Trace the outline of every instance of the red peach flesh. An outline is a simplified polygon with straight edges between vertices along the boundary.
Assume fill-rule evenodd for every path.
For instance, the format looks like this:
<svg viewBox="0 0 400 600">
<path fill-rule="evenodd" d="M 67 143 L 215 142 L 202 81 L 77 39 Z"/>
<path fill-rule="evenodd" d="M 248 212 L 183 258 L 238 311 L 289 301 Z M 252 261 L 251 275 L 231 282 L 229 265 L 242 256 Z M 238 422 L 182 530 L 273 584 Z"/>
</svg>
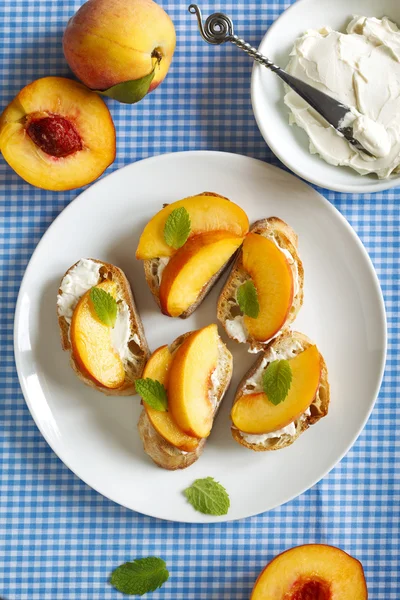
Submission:
<svg viewBox="0 0 400 600">
<path fill-rule="evenodd" d="M 29 117 L 26 129 L 29 136 L 38 147 L 47 154 L 57 158 L 66 157 L 80 150 L 82 150 L 83 146 L 81 138 L 72 122 L 64 117 L 54 114 L 46 115 L 48 116 L 35 118 L 34 116 Z"/>
<path fill-rule="evenodd" d="M 302 578 L 295 582 L 295 583 L 291 590 L 285 595 L 284 600 L 331 600 L 332 597 L 330 584 L 326 581 L 321 579 L 309 579 L 305 580 Z"/>
</svg>

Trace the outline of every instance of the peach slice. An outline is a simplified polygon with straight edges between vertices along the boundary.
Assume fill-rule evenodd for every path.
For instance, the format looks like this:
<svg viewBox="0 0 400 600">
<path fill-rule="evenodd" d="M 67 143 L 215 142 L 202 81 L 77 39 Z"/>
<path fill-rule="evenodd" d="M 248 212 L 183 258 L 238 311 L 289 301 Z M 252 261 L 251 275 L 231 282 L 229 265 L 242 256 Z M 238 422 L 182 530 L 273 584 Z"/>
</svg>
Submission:
<svg viewBox="0 0 400 600">
<path fill-rule="evenodd" d="M 70 338 L 73 356 L 75 360 L 86 374 L 95 381 L 107 388 L 113 389 L 118 388 L 125 382 L 125 369 L 120 357 L 113 347 L 111 337 L 111 329 L 99 320 L 94 310 L 90 297 L 90 290 L 82 296 L 75 309 L 72 318 L 70 329 Z M 116 292 L 116 284 L 108 280 L 96 286 L 115 296 Z"/>
<path fill-rule="evenodd" d="M 143 404 L 149 419 L 155 430 L 168 442 L 181 450 L 188 452 L 194 451 L 197 447 L 199 443 L 198 439 L 187 435 L 180 430 L 173 419 L 170 412 L 164 412 L 155 410 L 144 402 Z M 143 373 L 143 378 L 150 378 L 158 381 L 167 387 L 170 367 L 172 363 L 173 357 L 167 345 L 157 349 L 152 355 L 147 363 Z"/>
<path fill-rule="evenodd" d="M 244 394 L 234 403 L 231 413 L 233 424 L 241 431 L 251 434 L 261 434 L 273 432 L 283 428 L 302 415 L 311 404 L 315 397 L 319 385 L 321 373 L 321 358 L 317 348 L 314 344 L 289 361 L 292 372 L 292 382 L 287 396 L 284 401 L 277 405 L 272 404 L 264 393 Z"/>
<path fill-rule="evenodd" d="M 209 281 L 227 262 L 242 243 L 243 238 L 224 231 L 211 231 L 206 233 L 199 234 L 189 239 L 176 253 L 168 263 L 163 271 L 159 293 L 161 309 L 163 313 L 173 317 L 178 317 L 190 306 L 195 302 L 202 289 Z"/>
<path fill-rule="evenodd" d="M 159 257 L 171 257 L 177 250 L 167 245 L 164 239 L 164 227 L 167 219 L 173 210 L 183 207 L 188 211 L 191 222 L 191 236 L 205 232 L 220 230 L 228 231 L 234 235 L 243 237 L 249 230 L 249 222 L 246 213 L 236 204 L 222 197 L 205 194 L 189 197 L 166 206 L 153 217 L 145 227 L 140 239 L 135 258 L 142 259 L 149 259 Z"/>
<path fill-rule="evenodd" d="M 24 87 L 4 111 L 0 119 L 0 149 L 6 161 L 27 182 L 38 187 L 55 191 L 73 189 L 87 184 L 97 179 L 115 158 L 115 129 L 107 106 L 99 96 L 75 81 L 59 77 L 44 77 Z"/>
<path fill-rule="evenodd" d="M 332 546 L 315 544 L 310 544 L 296 547 L 288 550 L 279 555 L 268 564 L 259 576 L 252 591 L 251 600 L 367 600 L 368 594 L 363 568 L 360 562 L 340 549 Z"/>
<path fill-rule="evenodd" d="M 242 261 L 244 270 L 250 275 L 257 290 L 260 311 L 257 318 L 244 317 L 244 322 L 251 338 L 260 341 L 266 341 L 273 337 L 282 327 L 286 320 L 293 301 L 293 276 L 291 268 L 285 256 L 271 240 L 255 233 L 249 233 L 244 240 L 242 251 Z"/>
<path fill-rule="evenodd" d="M 180 429 L 189 435 L 198 438 L 206 438 L 210 433 L 212 426 L 215 409 L 209 395 L 211 375 L 217 366 L 218 358 L 218 347 L 219 339 L 217 325 L 213 324 L 192 333 L 177 350 L 170 368 L 168 386 L 169 409 L 175 421 Z"/>
</svg>

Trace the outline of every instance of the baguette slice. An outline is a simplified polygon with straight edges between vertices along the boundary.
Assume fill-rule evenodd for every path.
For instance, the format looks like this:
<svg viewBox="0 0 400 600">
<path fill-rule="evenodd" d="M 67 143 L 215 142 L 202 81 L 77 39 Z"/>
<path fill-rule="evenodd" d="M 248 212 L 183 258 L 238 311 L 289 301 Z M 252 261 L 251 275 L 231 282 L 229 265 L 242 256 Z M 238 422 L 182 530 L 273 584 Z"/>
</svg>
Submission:
<svg viewBox="0 0 400 600">
<path fill-rule="evenodd" d="M 263 343 L 250 337 L 244 326 L 243 319 L 236 298 L 237 289 L 249 279 L 249 274 L 243 269 L 242 254 L 240 250 L 233 265 L 232 269 L 219 297 L 217 307 L 217 317 L 226 330 L 228 336 L 238 342 L 250 344 L 249 352 L 258 352 L 264 349 L 271 339 Z M 291 267 L 294 279 L 297 283 L 291 307 L 286 320 L 280 331 L 282 331 L 294 321 L 303 303 L 304 269 L 297 250 L 298 242 L 297 235 L 290 226 L 275 216 L 255 222 L 249 231 L 274 240 L 278 246 L 292 257 Z M 235 320 L 243 330 L 243 335 L 247 339 L 237 339 L 228 324 Z"/>
<path fill-rule="evenodd" d="M 234 439 L 240 444 L 254 451 L 260 451 L 279 450 L 292 444 L 304 431 L 327 415 L 330 399 L 330 390 L 327 366 L 321 354 L 321 376 L 318 390 L 309 410 L 310 414 L 304 414 L 293 422 L 296 430 L 292 433 L 283 433 L 275 437 L 270 437 L 261 443 L 251 443 L 247 434 L 243 434 L 237 428 L 232 425 L 231 431 Z M 276 359 L 277 353 L 287 358 L 294 357 L 314 344 L 308 337 L 301 333 L 287 330 L 269 344 L 258 358 L 252 368 L 248 371 L 240 382 L 234 399 L 234 403 L 247 391 L 257 391 L 258 380 L 269 363 Z M 247 439 L 242 436 L 246 435 Z"/>
<path fill-rule="evenodd" d="M 148 417 L 144 407 L 138 422 L 139 435 L 142 441 L 145 451 L 155 464 L 162 468 L 169 470 L 174 470 L 187 468 L 197 460 L 203 451 L 207 438 L 203 438 L 200 442 L 195 451 L 189 452 L 184 452 L 174 446 L 167 441 L 155 430 Z M 214 415 L 215 418 L 224 396 L 229 386 L 232 375 L 233 365 L 232 355 L 220 338 L 219 343 L 218 379 L 219 383 L 215 391 L 216 405 Z M 175 352 L 192 332 L 188 332 L 177 338 L 171 345 L 169 349 L 171 353 Z"/>
<path fill-rule="evenodd" d="M 68 269 L 60 284 L 57 301 L 57 312 L 62 349 L 70 352 L 70 363 L 78 378 L 87 385 L 109 396 L 124 396 L 136 394 L 135 385 L 136 379 L 140 378 L 146 363 L 150 354 L 141 319 L 136 307 L 133 294 L 129 283 L 123 271 L 114 265 L 94 259 L 82 259 Z M 80 366 L 73 356 L 69 334 L 72 312 L 76 305 L 78 300 L 69 306 L 69 310 L 64 309 L 62 300 L 63 294 L 62 286 L 66 276 L 70 276 L 74 269 L 84 260 L 99 265 L 98 281 L 93 281 L 96 277 L 96 270 L 90 284 L 81 290 L 80 298 L 89 289 L 107 279 L 114 281 L 117 285 L 117 302 L 125 301 L 129 311 L 129 326 L 130 330 L 129 341 L 130 359 L 124 360 L 125 376 L 125 382 L 120 388 L 112 389 L 103 386 L 90 377 Z"/>
<path fill-rule="evenodd" d="M 148 285 L 158 306 L 161 307 L 160 305 L 159 290 L 160 286 L 159 269 L 160 265 L 164 264 L 165 259 L 156 258 L 144 260 L 144 267 L 145 277 Z M 197 308 L 205 298 L 218 280 L 234 259 L 233 256 L 228 262 L 223 265 L 220 269 L 208 282 L 202 289 L 196 300 L 185 312 L 181 314 L 179 318 L 184 319 L 188 318 Z M 203 192 L 198 196 L 211 196 L 223 198 L 228 200 L 228 198 L 213 192 Z"/>
</svg>

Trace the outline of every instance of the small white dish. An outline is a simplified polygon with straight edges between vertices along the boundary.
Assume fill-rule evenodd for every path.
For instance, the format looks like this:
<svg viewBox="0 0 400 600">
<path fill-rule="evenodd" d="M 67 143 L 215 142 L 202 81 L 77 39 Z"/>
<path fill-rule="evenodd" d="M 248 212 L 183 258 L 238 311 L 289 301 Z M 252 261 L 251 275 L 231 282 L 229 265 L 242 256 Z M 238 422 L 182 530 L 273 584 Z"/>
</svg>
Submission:
<svg viewBox="0 0 400 600">
<path fill-rule="evenodd" d="M 317 155 L 311 155 L 309 151 L 309 140 L 305 131 L 295 125 L 289 126 L 289 110 L 283 102 L 284 90 L 282 81 L 273 73 L 256 62 L 253 68 L 251 90 L 253 110 L 260 132 L 271 149 L 286 166 L 299 176 L 316 185 L 335 191 L 351 193 L 367 193 L 376 192 L 400 186 L 400 175 L 396 175 L 384 180 L 379 180 L 375 175 L 363 176 L 349 168 L 330 165 Z M 326 25 L 342 32 L 353 15 L 382 17 L 387 16 L 400 26 L 400 2 L 396 0 L 298 0 L 293 5 L 283 12 L 268 30 L 260 44 L 259 51 L 284 69 L 287 65 L 294 41 L 308 29 L 318 29 Z"/>
<path fill-rule="evenodd" d="M 355 233 L 340 213 L 317 192 L 290 174 L 257 160 L 237 155 L 214 152 L 185 152 L 155 157 L 128 166 L 103 179 L 85 191 L 65 209 L 49 228 L 38 245 L 27 268 L 20 290 L 15 317 L 15 358 L 22 389 L 30 411 L 45 439 L 65 464 L 90 486 L 121 505 L 151 516 L 183 522 L 209 522 L 239 519 L 271 509 L 302 493 L 325 475 L 349 449 L 361 431 L 371 411 L 380 386 L 385 360 L 386 338 L 385 312 L 379 284 L 369 257 Z M 151 350 L 173 341 L 178 335 L 216 321 L 216 299 L 223 282 L 219 283 L 195 313 L 187 320 L 174 319 L 161 315 L 145 282 L 142 263 L 135 259 L 135 248 L 144 225 L 164 204 L 205 190 L 217 192 L 242 205 L 252 222 L 266 216 L 277 215 L 293 226 L 299 237 L 299 251 L 305 268 L 305 303 L 294 326 L 318 343 L 329 368 L 332 393 L 329 415 L 307 431 L 289 448 L 277 452 L 255 453 L 237 444 L 231 437 L 229 411 L 238 381 L 257 357 L 247 353 L 246 347 L 230 341 L 229 346 L 234 354 L 234 377 L 202 456 L 194 465 L 183 471 L 169 472 L 156 467 L 144 452 L 137 430 L 137 422 L 141 409 L 139 397 L 107 397 L 81 383 L 70 368 L 68 354 L 61 350 L 56 314 L 56 298 L 60 280 L 66 270 L 81 257 L 94 257 L 116 264 L 124 270 L 132 284 Z M 231 507 L 227 516 L 216 519 L 194 511 L 181 492 L 197 478 L 212 476 L 226 487 L 231 499 Z"/>
</svg>

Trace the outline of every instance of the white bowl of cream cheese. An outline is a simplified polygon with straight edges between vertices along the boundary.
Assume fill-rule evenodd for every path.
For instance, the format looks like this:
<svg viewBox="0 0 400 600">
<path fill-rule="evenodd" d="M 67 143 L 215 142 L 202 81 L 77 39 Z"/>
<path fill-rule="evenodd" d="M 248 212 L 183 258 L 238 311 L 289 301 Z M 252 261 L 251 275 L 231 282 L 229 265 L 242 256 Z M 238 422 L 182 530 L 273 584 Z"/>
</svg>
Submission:
<svg viewBox="0 0 400 600">
<path fill-rule="evenodd" d="M 380 156 L 370 158 L 357 152 L 293 92 L 286 88 L 276 75 L 258 64 L 254 65 L 252 77 L 252 99 L 254 114 L 263 137 L 271 149 L 284 164 L 299 176 L 317 185 L 336 191 L 354 193 L 367 193 L 385 190 L 400 185 L 400 29 L 400 0 L 299 0 L 286 10 L 268 30 L 258 49 L 281 67 L 347 104 L 363 117 L 356 119 L 357 132 Z"/>
</svg>

